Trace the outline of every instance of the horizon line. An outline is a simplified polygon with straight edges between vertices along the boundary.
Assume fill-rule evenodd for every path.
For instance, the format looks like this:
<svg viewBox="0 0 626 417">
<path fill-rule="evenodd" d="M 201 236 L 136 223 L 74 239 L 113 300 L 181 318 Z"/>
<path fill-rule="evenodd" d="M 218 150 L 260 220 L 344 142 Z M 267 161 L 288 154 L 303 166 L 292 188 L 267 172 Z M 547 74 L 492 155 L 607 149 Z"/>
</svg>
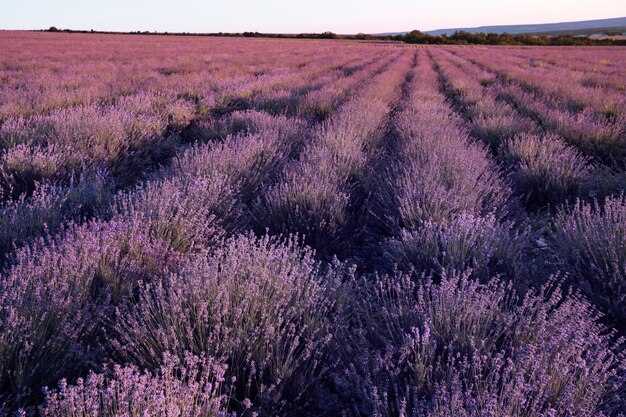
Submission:
<svg viewBox="0 0 626 417">
<path fill-rule="evenodd" d="M 351 33 L 341 33 L 327 30 L 315 32 L 310 31 L 298 32 L 278 32 L 251 30 L 204 32 L 191 31 L 145 30 L 133 29 L 124 31 L 104 29 L 66 28 L 57 27 L 60 31 L 68 30 L 71 31 L 83 31 L 87 32 L 91 31 L 103 33 L 119 33 L 121 34 L 135 32 L 143 33 L 146 32 L 150 33 L 193 34 L 213 34 L 222 33 L 226 34 L 249 33 L 256 33 L 282 35 L 315 34 L 328 33 L 328 32 L 340 35 L 356 35 L 360 34 L 373 35 L 380 35 L 402 33 L 407 33 L 413 30 L 418 30 L 424 32 L 459 29 L 473 29 L 502 26 L 517 26 L 572 23 L 579 22 L 588 22 L 617 19 L 625 19 L 626 16 L 611 17 L 579 20 L 548 21 L 548 22 L 505 23 L 485 24 L 477 26 L 465 26 L 443 27 L 432 29 L 419 29 L 371 32 L 362 31 Z M 47 31 L 56 25 L 52 25 L 47 28 L 30 28 L 10 29 L 0 28 L 1 31 Z"/>
</svg>

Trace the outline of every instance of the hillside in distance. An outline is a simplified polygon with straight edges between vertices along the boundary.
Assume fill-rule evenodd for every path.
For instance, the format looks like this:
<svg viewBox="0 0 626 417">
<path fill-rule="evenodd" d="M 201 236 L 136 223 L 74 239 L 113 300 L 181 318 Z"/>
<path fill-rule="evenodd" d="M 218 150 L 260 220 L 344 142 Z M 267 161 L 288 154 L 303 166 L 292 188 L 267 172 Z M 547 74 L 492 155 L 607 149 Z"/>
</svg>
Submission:
<svg viewBox="0 0 626 417">
<path fill-rule="evenodd" d="M 621 33 L 626 32 L 626 17 L 615 18 L 568 22 L 537 24 L 499 25 L 474 27 L 438 29 L 424 32 L 430 35 L 451 35 L 458 31 L 464 31 L 472 33 L 497 33 L 522 34 L 527 33 L 541 35 L 589 35 L 608 32 Z M 396 35 L 405 34 L 409 32 L 388 32 L 380 35 Z"/>
<path fill-rule="evenodd" d="M 432 35 L 450 35 L 457 31 L 464 31 L 472 33 L 500 33 L 521 34 L 525 33 L 542 34 L 549 34 L 552 32 L 558 32 L 558 34 L 588 34 L 610 30 L 620 32 L 626 30 L 626 17 L 616 18 L 569 22 L 538 24 L 504 25 L 473 27 L 475 28 L 457 28 L 441 29 L 425 32 Z"/>
</svg>

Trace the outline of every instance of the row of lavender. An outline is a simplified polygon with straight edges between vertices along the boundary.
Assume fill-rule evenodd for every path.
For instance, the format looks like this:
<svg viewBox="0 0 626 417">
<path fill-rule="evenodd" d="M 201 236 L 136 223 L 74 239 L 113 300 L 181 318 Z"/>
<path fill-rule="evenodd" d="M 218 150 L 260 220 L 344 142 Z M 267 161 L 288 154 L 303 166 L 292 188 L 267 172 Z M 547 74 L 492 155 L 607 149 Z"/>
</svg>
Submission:
<svg viewBox="0 0 626 417">
<path fill-rule="evenodd" d="M 626 367 L 623 345 L 612 328 L 623 324 L 626 203 L 619 195 L 620 169 L 605 160 L 588 160 L 567 137 L 516 106 L 507 91 L 521 84 L 459 57 L 465 49 L 406 50 L 338 43 L 263 43 L 265 56 L 252 51 L 260 43 L 228 40 L 212 45 L 240 73 L 244 54 L 266 60 L 265 72 L 286 65 L 268 81 L 254 64 L 250 70 L 257 82 L 252 94 L 214 65 L 213 76 L 176 66 L 199 55 L 161 56 L 157 64 L 173 60 L 161 76 L 180 78 L 167 88 L 177 94 L 188 76 L 195 80 L 220 78 L 230 89 L 212 91 L 215 100 L 204 110 L 197 106 L 177 128 L 167 114 L 154 110 L 166 129 L 153 137 L 174 137 L 173 158 L 154 159 L 130 174 L 130 180 L 111 187 L 111 159 L 89 159 L 90 174 L 77 179 L 74 166 L 60 177 L 38 178 L 17 193 L 15 183 L 6 186 L 2 223 L 8 255 L 0 279 L 0 400 L 9 412 L 61 416 L 378 415 L 470 415 L 617 415 L 624 407 Z M 29 129 L 56 112 L 18 94 L 31 110 L 3 121 L 4 138 L 15 138 L 13 127 Z M 593 175 L 608 183 L 601 192 L 609 198 L 599 204 L 583 185 Z M 69 211 L 49 196 L 62 187 L 66 202 L 80 194 L 80 211 Z M 27 134 L 29 150 L 50 145 L 34 129 Z M 77 105 L 117 107 L 116 94 Z M 583 179 L 561 192 L 576 168 Z M 30 224 L 38 220 L 52 231 L 43 234 Z M 6 140 L 2 156 L 21 145 Z M 311 63 L 314 55 L 325 57 L 328 67 Z M 86 136 L 99 145 L 108 140 L 90 132 Z M 569 278 L 548 276 L 558 269 L 570 272 Z M 613 74 L 597 73 L 594 80 L 612 79 Z M 549 173 L 548 184 L 530 182 Z M 224 42 L 241 56 L 219 49 Z M 5 64 L 3 68 L 21 74 L 22 69 Z M 576 195 L 591 201 L 574 205 Z M 159 93 L 164 83 L 147 89 Z M 146 53 L 136 44 L 132 54 Z M 599 308 L 611 319 L 600 320 Z"/>
<path fill-rule="evenodd" d="M 353 290 L 364 295 L 354 306 L 360 324 L 356 346 L 361 359 L 349 366 L 362 376 L 376 415 L 595 415 L 603 411 L 619 413 L 625 405 L 618 399 L 623 391 L 623 356 L 610 333 L 596 322 L 596 308 L 576 294 L 565 295 L 552 278 L 543 285 L 523 263 L 529 244 L 528 222 L 520 215 L 516 215 L 518 203 L 489 150 L 469 135 L 467 123 L 452 108 L 439 89 L 446 91 L 445 85 L 424 53 L 421 64 L 400 112 L 395 115 L 393 141 L 377 183 L 382 192 L 373 198 L 374 218 L 383 219 L 390 236 L 381 242 L 383 256 L 409 271 L 371 280 L 357 282 Z M 531 277 L 531 289 L 524 288 Z"/>
<path fill-rule="evenodd" d="M 448 93 L 457 110 L 465 120 L 475 138 L 488 144 L 493 155 L 508 170 L 514 191 L 530 211 L 534 237 L 543 251 L 554 254 L 558 260 L 551 268 L 570 273 L 570 281 L 606 312 L 611 323 L 624 330 L 624 315 L 626 256 L 624 249 L 624 232 L 626 177 L 620 151 L 626 141 L 626 126 L 622 114 L 617 118 L 607 118 L 602 114 L 595 114 L 596 123 L 591 126 L 584 120 L 578 119 L 580 112 L 590 111 L 592 104 L 577 113 L 555 98 L 546 98 L 549 87 L 540 87 L 541 94 L 515 96 L 521 87 L 518 79 L 500 78 L 484 65 L 458 59 L 448 51 L 438 51 L 436 58 L 442 89 Z M 549 101 L 561 107 L 560 111 L 568 117 L 567 129 L 547 122 L 555 108 L 542 110 L 530 115 L 526 110 L 531 107 L 538 109 Z M 607 100 L 623 100 L 618 88 Z M 601 135 L 592 126 L 601 126 L 606 135 Z M 610 163 L 604 158 L 605 152 L 612 157 Z M 572 131 L 582 132 L 572 137 Z"/>
<path fill-rule="evenodd" d="M 620 82 L 625 76 L 621 62 L 621 54 L 607 54 L 615 63 L 595 52 L 595 56 L 598 61 L 595 65 L 589 65 L 586 70 L 573 70 L 561 65 L 545 68 L 534 63 L 532 56 L 521 59 L 511 56 L 498 60 L 488 51 L 481 51 L 470 57 L 459 51 L 453 51 L 479 67 L 486 76 L 480 80 L 485 84 L 494 83 L 496 94 L 507 101 L 525 116 L 532 119 L 543 128 L 561 136 L 565 141 L 577 147 L 583 154 L 604 165 L 623 171 L 625 167 L 626 118 L 624 92 L 626 87 Z M 614 70 L 605 73 L 593 70 L 599 66 L 603 68 L 602 62 L 608 62 Z M 591 83 L 585 75 L 577 75 L 576 71 L 586 74 L 594 74 L 596 82 Z"/>
<path fill-rule="evenodd" d="M 336 54 L 323 66 L 313 65 L 315 56 L 312 52 L 291 55 L 282 67 L 275 60 L 272 68 L 253 53 L 247 54 L 249 60 L 246 65 L 217 53 L 204 59 L 224 59 L 230 64 L 218 70 L 201 68 L 180 73 L 154 74 L 162 63 L 158 55 L 133 71 L 139 71 L 142 76 L 126 74 L 124 65 L 120 62 L 117 86 L 130 78 L 138 78 L 136 88 L 126 91 L 114 90 L 108 94 L 84 103 L 72 103 L 49 110 L 33 104 L 35 115 L 29 115 L 25 110 L 3 119 L 1 133 L 3 192 L 5 199 L 32 192 L 36 181 L 66 179 L 83 171 L 109 170 L 112 178 L 120 187 L 132 183 L 144 168 L 159 162 L 173 152 L 180 139 L 171 136 L 187 126 L 193 119 L 204 118 L 211 114 L 252 107 L 278 112 L 289 106 L 293 97 L 324 85 L 341 71 L 338 64 L 358 60 L 358 52 L 346 50 L 353 55 Z M 72 72 L 77 69 L 102 70 L 99 66 L 112 52 L 106 50 L 95 64 L 69 60 L 60 76 L 54 68 L 40 68 L 37 73 L 43 80 L 34 79 L 27 82 L 8 82 L 3 85 L 4 100 L 11 104 L 14 94 L 28 98 L 38 91 L 37 84 L 44 83 L 54 86 L 65 76 L 75 78 L 79 85 L 93 86 L 107 93 L 109 89 L 106 79 L 87 82 Z M 313 99 L 309 112 L 324 111 L 324 101 L 317 103 Z M 118 60 L 129 59 L 135 51 L 129 47 Z M 274 60 L 286 59 L 286 54 L 280 48 L 273 56 Z M 202 51 L 198 51 L 192 58 L 202 57 Z M 165 58 L 175 51 L 163 51 Z M 29 74 L 28 67 L 19 74 Z M 355 70 L 346 65 L 345 71 Z M 19 87 L 26 84 L 25 92 Z M 21 59 L 19 55 L 9 59 Z M 76 95 L 85 94 L 79 90 Z"/>
<path fill-rule="evenodd" d="M 193 120 L 217 119 L 222 115 L 241 108 L 274 109 L 275 114 L 288 110 L 294 113 L 296 100 L 303 101 L 298 108 L 299 116 L 306 118 L 323 117 L 347 86 L 330 84 L 334 79 L 357 70 L 373 58 L 352 51 L 352 55 L 341 54 L 331 55 L 328 66 L 309 68 L 313 56 L 310 52 L 304 60 L 296 54 L 284 65 L 291 65 L 290 70 L 279 67 L 267 75 L 253 53 L 247 67 L 248 75 L 246 80 L 236 76 L 225 77 L 231 67 L 224 67 L 225 73 L 212 74 L 201 72 L 172 77 L 163 75 L 145 82 L 144 89 L 133 94 L 106 98 L 114 104 L 95 103 L 89 106 L 82 105 L 26 119 L 20 115 L 6 120 L 0 127 L 0 142 L 2 146 L 0 173 L 4 195 L 0 233 L 0 254 L 4 255 L 16 244 L 22 244 L 41 231 L 45 224 L 49 232 L 55 232 L 64 222 L 93 216 L 116 189 L 127 187 L 147 176 L 156 167 L 167 162 L 189 143 L 226 135 L 227 131 L 199 127 Z M 71 61 L 65 66 L 68 72 L 99 65 L 112 52 L 105 48 L 99 61 L 82 65 Z M 172 115 L 164 103 L 194 93 L 196 100 L 177 99 L 186 110 Z M 147 114 L 153 128 L 144 129 Z M 151 61 L 147 61 L 145 71 L 149 73 Z M 125 54 L 135 53 L 135 49 L 128 49 Z M 186 84 L 187 93 L 180 92 Z M 163 101 L 154 98 L 165 96 Z"/>
</svg>

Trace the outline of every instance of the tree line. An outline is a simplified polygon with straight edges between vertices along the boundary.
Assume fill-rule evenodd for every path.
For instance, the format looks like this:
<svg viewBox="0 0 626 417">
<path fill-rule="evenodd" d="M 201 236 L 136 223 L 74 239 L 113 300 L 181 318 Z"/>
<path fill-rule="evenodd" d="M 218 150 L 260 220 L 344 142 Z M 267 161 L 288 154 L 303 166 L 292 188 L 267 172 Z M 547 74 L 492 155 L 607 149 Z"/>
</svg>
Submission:
<svg viewBox="0 0 626 417">
<path fill-rule="evenodd" d="M 386 35 L 376 35 L 361 33 L 354 35 L 340 35 L 332 32 L 289 34 L 281 34 L 254 32 L 239 32 L 235 33 L 221 32 L 210 33 L 137 31 L 123 32 L 61 29 L 53 26 L 45 31 L 52 32 L 78 33 L 118 34 L 139 35 L 184 36 L 212 36 L 235 37 L 274 38 L 317 39 L 336 39 L 382 41 L 392 41 L 413 44 L 466 45 L 519 45 L 562 46 L 573 45 L 577 46 L 594 45 L 621 45 L 626 46 L 626 40 L 605 38 L 601 39 L 585 36 L 559 35 L 548 36 L 544 35 L 498 33 L 472 33 L 465 31 L 457 31 L 450 35 L 433 35 L 416 30 L 404 34 Z"/>
</svg>

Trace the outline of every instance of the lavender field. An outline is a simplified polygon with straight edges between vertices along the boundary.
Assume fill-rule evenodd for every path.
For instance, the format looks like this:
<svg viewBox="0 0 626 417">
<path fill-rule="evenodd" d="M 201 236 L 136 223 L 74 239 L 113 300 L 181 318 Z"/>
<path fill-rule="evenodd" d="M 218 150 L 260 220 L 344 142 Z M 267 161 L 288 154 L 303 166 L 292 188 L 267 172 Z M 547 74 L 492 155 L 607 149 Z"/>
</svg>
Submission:
<svg viewBox="0 0 626 417">
<path fill-rule="evenodd" d="M 542 47 L 422 46 L 375 42 L 7 32 L 0 32 L 0 415 L 70 417 L 363 416 L 625 416 L 626 412 L 626 49 L 619 47 Z"/>
</svg>

